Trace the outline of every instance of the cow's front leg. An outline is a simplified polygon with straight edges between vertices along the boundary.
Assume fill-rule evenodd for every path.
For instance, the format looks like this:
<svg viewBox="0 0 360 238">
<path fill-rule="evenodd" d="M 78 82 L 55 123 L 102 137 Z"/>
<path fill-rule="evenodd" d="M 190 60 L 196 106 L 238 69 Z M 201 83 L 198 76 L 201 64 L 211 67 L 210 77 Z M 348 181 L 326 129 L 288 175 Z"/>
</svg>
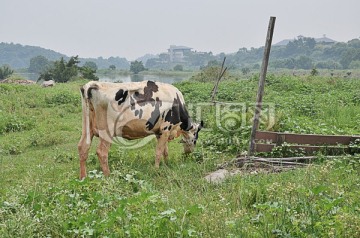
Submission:
<svg viewBox="0 0 360 238">
<path fill-rule="evenodd" d="M 167 160 L 168 154 L 167 150 L 168 134 L 166 133 L 161 134 L 163 135 L 158 135 L 157 138 L 156 154 L 155 163 L 155 167 L 159 169 L 161 157 L 164 156 L 164 159 Z"/>
<path fill-rule="evenodd" d="M 108 165 L 108 153 L 111 145 L 112 144 L 104 139 L 100 138 L 100 142 L 97 148 L 97 154 L 103 173 L 105 176 L 109 176 L 110 175 L 110 171 Z"/>
</svg>

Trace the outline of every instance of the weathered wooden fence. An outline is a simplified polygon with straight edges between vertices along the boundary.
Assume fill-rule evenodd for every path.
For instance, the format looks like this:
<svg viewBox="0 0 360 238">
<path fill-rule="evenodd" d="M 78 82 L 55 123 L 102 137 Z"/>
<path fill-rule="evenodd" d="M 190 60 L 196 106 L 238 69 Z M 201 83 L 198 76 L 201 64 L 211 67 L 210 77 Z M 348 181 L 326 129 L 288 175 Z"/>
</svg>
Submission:
<svg viewBox="0 0 360 238">
<path fill-rule="evenodd" d="M 299 150 L 300 149 L 304 150 L 307 154 L 311 154 L 316 151 L 323 150 L 330 153 L 349 152 L 349 144 L 357 139 L 360 139 L 360 136 L 327 135 L 303 134 L 299 134 L 285 133 L 275 132 L 257 131 L 255 137 L 255 152 L 271 152 L 276 146 L 280 146 L 286 143 L 288 147 Z"/>
</svg>

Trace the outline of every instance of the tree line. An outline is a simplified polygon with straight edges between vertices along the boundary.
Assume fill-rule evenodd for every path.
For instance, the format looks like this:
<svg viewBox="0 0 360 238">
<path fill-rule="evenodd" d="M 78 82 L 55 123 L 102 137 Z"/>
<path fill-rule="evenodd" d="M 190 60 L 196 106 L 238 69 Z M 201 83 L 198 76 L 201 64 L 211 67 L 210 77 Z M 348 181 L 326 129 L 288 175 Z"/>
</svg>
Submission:
<svg viewBox="0 0 360 238">
<path fill-rule="evenodd" d="M 130 71 L 136 73 L 149 69 L 174 70 L 176 71 L 200 69 L 212 62 L 220 62 L 226 56 L 229 69 L 259 69 L 263 55 L 263 47 L 250 49 L 242 47 L 237 52 L 230 54 L 222 53 L 215 55 L 211 52 L 199 52 L 193 51 L 187 52 L 181 62 L 171 62 L 169 54 L 162 53 L 155 57 L 147 59 L 145 62 L 140 61 L 128 62 L 125 58 L 115 57 L 111 57 L 107 59 L 100 57 L 96 59 L 82 59 L 76 56 L 76 64 L 77 70 L 83 74 L 87 74 L 91 77 L 92 72 L 86 69 L 93 69 L 96 73 L 97 68 L 117 69 L 125 69 Z M 269 68 L 278 69 L 284 68 L 289 69 L 356 69 L 360 68 L 360 39 L 354 39 L 347 42 L 332 43 L 316 42 L 314 38 L 306 37 L 302 37 L 289 42 L 286 46 L 272 46 Z M 68 57 L 51 50 L 46 50 L 40 47 L 26 46 L 15 44 L 0 43 L 0 66 L 6 65 L 10 68 L 28 68 L 29 72 L 38 73 L 43 73 L 48 70 L 49 65 L 58 67 L 62 67 L 73 60 L 72 57 Z M 8 69 L 2 68 L 3 73 L 10 73 Z M 74 70 L 68 69 L 67 75 Z M 29 61 L 25 67 L 24 60 Z M 56 75 L 55 70 L 51 74 Z M 34 55 L 35 51 L 39 55 Z"/>
<path fill-rule="evenodd" d="M 360 68 L 360 39 L 355 39 L 351 40 L 346 43 L 342 42 L 334 43 L 316 42 L 314 38 L 306 37 L 302 37 L 289 42 L 286 46 L 272 46 L 270 57 L 270 63 L 269 67 L 277 69 L 281 68 L 292 69 L 351 69 Z M 185 56 L 182 62 L 174 63 L 170 62 L 168 54 L 164 53 L 155 58 L 146 60 L 146 67 L 152 69 L 152 68 L 163 69 L 173 69 L 178 63 L 188 69 L 196 69 L 205 66 L 208 62 L 215 61 L 221 61 L 226 56 L 229 68 L 236 68 L 240 69 L 245 68 L 259 69 L 262 60 L 264 47 L 249 49 L 244 47 L 232 54 L 221 53 L 213 56 L 212 52 L 205 53 L 193 52 L 188 52 Z"/>
</svg>

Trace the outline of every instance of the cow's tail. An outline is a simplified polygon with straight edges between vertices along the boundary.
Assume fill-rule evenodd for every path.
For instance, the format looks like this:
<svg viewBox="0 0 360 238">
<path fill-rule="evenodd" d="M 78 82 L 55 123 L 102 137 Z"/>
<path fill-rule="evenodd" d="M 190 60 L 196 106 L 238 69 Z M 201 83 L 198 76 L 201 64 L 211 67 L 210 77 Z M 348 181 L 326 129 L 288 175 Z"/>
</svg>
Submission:
<svg viewBox="0 0 360 238">
<path fill-rule="evenodd" d="M 94 89 L 98 89 L 98 86 L 95 84 L 87 83 L 87 84 L 82 87 L 81 86 L 82 101 L 83 121 L 83 133 L 85 129 L 86 135 L 86 144 L 90 144 L 91 143 L 90 132 L 90 106 L 92 94 L 91 95 L 91 90 Z M 85 122 L 85 126 L 84 124 Z"/>
</svg>

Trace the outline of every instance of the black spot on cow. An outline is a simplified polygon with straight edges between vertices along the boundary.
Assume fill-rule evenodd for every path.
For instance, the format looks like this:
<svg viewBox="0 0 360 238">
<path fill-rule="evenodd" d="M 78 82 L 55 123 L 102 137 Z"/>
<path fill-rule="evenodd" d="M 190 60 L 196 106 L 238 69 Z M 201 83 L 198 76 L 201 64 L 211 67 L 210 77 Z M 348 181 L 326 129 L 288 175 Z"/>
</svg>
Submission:
<svg viewBox="0 0 360 238">
<path fill-rule="evenodd" d="M 144 106 L 149 103 L 151 103 L 154 107 L 156 103 L 153 97 L 153 93 L 158 91 L 158 85 L 156 85 L 156 83 L 152 81 L 147 81 L 147 85 L 144 88 L 144 93 L 142 94 L 138 92 L 135 92 L 134 94 L 134 98 L 138 104 L 140 106 Z"/>
<path fill-rule="evenodd" d="M 169 125 L 168 129 L 171 130 L 172 126 L 173 125 Z"/>
<path fill-rule="evenodd" d="M 118 101 L 118 105 L 120 105 L 124 102 L 125 102 L 126 99 L 128 95 L 128 91 L 123 91 L 125 90 L 121 89 L 116 93 L 115 97 L 115 101 Z"/>
<path fill-rule="evenodd" d="M 142 118 L 143 110 L 141 109 L 137 110 L 135 110 L 135 116 L 139 116 L 139 120 L 140 119 Z"/>
<path fill-rule="evenodd" d="M 165 125 L 164 130 L 167 130 L 168 128 L 168 126 L 166 126 Z"/>
<path fill-rule="evenodd" d="M 181 122 L 180 128 L 183 130 L 188 131 L 192 128 L 192 125 L 191 120 L 187 111 L 184 105 L 180 100 L 180 99 L 177 93 L 176 96 L 178 97 L 174 98 L 174 99 L 172 107 L 167 113 L 165 117 L 165 121 L 169 122 L 173 125 L 177 124 Z"/>
<path fill-rule="evenodd" d="M 160 117 L 160 107 L 162 106 L 162 102 L 157 96 L 155 103 L 154 102 L 155 107 L 153 111 L 152 112 L 150 117 L 146 123 L 146 127 L 148 130 L 152 130 L 154 128 Z"/>
<path fill-rule="evenodd" d="M 133 98 L 131 96 L 130 99 L 131 110 L 135 110 L 135 102 Z"/>
</svg>

